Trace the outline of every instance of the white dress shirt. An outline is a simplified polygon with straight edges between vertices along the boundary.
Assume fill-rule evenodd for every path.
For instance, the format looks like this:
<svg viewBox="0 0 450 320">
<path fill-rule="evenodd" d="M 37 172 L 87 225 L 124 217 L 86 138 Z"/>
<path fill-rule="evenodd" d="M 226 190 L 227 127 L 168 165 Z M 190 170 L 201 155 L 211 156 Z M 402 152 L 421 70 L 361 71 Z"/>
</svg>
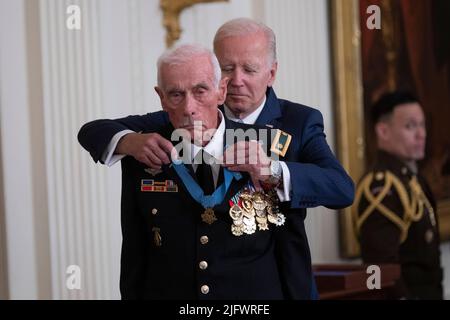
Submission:
<svg viewBox="0 0 450 320">
<path fill-rule="evenodd" d="M 216 131 L 209 142 L 203 147 L 201 147 L 195 144 L 189 143 L 191 151 L 191 161 L 194 173 L 199 165 L 194 160 L 199 152 L 203 149 L 207 153 L 212 156 L 216 159 L 220 159 L 222 157 L 224 149 L 224 144 L 225 124 L 224 117 L 221 111 L 219 109 L 220 123 Z M 217 187 L 217 183 L 220 171 L 221 166 L 219 162 L 211 164 L 211 168 L 215 187 Z"/>
</svg>

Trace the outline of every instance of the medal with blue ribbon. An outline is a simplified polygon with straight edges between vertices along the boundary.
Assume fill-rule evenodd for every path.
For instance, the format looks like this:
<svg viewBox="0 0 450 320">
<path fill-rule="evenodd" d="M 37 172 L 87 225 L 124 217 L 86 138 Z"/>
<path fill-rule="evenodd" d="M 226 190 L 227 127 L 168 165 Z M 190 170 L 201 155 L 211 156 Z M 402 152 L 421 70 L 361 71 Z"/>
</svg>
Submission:
<svg viewBox="0 0 450 320">
<path fill-rule="evenodd" d="M 211 195 L 205 195 L 204 192 L 188 171 L 184 164 L 180 161 L 173 161 L 172 166 L 186 187 L 187 190 L 193 199 L 203 206 L 205 210 L 201 217 L 204 222 L 210 224 L 217 220 L 214 212 L 213 207 L 221 203 L 224 199 L 233 179 L 240 180 L 243 176 L 238 172 L 233 172 L 223 167 L 224 181 Z"/>
</svg>

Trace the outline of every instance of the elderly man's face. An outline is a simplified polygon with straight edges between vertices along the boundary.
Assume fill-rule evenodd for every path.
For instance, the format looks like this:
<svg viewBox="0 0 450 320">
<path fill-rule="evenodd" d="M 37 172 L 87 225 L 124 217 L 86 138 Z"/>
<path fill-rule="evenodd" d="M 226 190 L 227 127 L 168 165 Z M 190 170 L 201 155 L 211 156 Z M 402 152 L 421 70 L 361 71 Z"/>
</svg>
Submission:
<svg viewBox="0 0 450 320">
<path fill-rule="evenodd" d="M 414 161 L 423 159 L 425 155 L 426 131 L 424 114 L 421 107 L 418 103 L 406 103 L 395 107 L 390 117 L 386 120 L 378 123 L 376 127 L 377 136 L 381 144 L 385 150 L 395 155 L 399 158 L 405 161 Z"/>
<path fill-rule="evenodd" d="M 222 77 L 229 78 L 227 95 L 225 103 L 233 112 L 236 116 L 245 117 L 256 109 L 262 102 L 265 96 L 267 87 L 272 85 L 274 81 L 277 68 L 277 63 L 269 64 L 267 39 L 262 32 L 257 33 L 244 36 L 239 36 L 227 37 L 216 43 L 214 48 L 222 70 Z"/>
<path fill-rule="evenodd" d="M 194 130 L 200 130 L 199 125 L 194 128 L 194 124 L 201 123 L 201 130 L 216 129 L 218 124 L 218 105 L 223 104 L 226 93 L 226 79 L 221 80 L 218 89 L 214 84 L 214 74 L 213 67 L 207 55 L 195 56 L 187 63 L 174 65 L 161 65 L 161 87 L 154 87 L 160 97 L 163 109 L 168 113 L 172 125 L 177 129 L 181 128 L 189 131 L 192 137 L 194 137 Z"/>
</svg>

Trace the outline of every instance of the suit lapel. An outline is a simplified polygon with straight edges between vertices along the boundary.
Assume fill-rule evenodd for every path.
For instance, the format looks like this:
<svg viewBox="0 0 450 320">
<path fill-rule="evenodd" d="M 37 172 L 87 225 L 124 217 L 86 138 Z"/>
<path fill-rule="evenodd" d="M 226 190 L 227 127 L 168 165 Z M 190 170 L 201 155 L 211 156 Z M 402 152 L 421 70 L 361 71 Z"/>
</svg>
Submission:
<svg viewBox="0 0 450 320">
<path fill-rule="evenodd" d="M 265 126 L 268 124 L 273 126 L 273 128 L 279 128 L 281 124 L 279 120 L 282 116 L 281 108 L 279 102 L 273 89 L 269 87 L 266 93 L 266 101 L 264 106 L 262 110 L 255 123 L 255 124 Z"/>
</svg>

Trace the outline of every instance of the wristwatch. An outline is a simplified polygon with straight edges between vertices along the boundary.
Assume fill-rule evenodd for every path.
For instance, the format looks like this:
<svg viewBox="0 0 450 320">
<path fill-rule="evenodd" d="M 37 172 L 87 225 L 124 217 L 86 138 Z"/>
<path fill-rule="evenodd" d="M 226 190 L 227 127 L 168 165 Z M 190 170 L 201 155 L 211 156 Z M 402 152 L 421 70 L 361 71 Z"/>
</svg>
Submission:
<svg viewBox="0 0 450 320">
<path fill-rule="evenodd" d="M 282 168 L 280 162 L 281 161 L 275 160 L 271 160 L 270 168 L 271 174 L 272 177 L 276 179 L 280 180 L 282 176 Z"/>
<path fill-rule="evenodd" d="M 271 173 L 269 177 L 264 181 L 264 185 L 266 185 L 272 187 L 276 187 L 280 184 L 282 176 L 282 168 L 279 160 L 271 160 L 270 167 L 270 171 Z"/>
</svg>

